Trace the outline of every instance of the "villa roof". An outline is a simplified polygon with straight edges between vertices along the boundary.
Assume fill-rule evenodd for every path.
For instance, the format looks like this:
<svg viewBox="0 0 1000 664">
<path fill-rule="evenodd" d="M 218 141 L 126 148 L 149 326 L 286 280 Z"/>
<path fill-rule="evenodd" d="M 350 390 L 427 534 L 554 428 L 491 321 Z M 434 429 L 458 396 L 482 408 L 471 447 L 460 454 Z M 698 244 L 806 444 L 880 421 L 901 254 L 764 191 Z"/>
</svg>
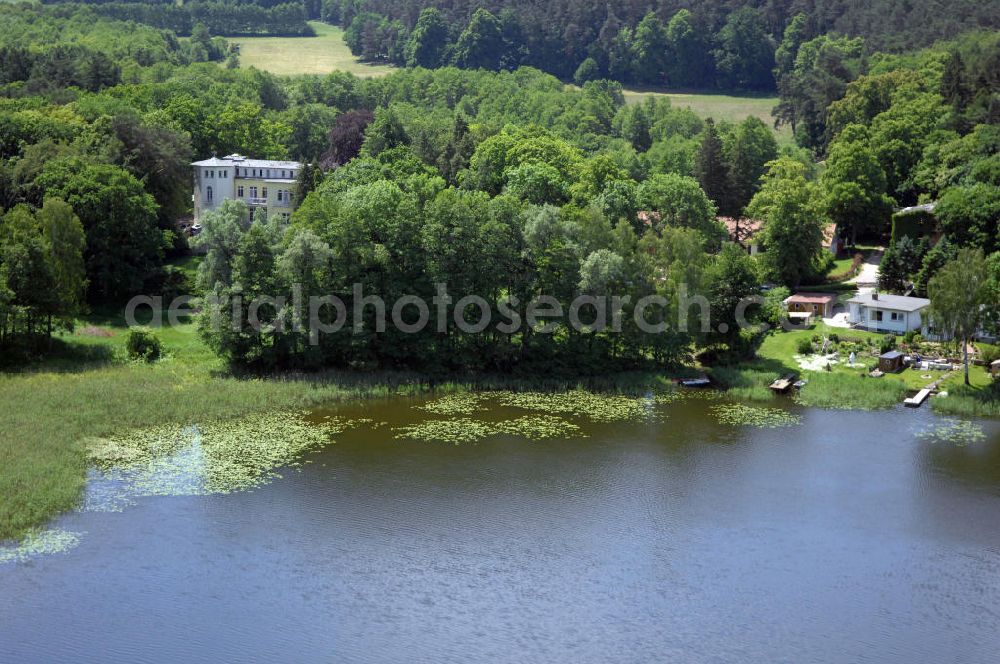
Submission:
<svg viewBox="0 0 1000 664">
<path fill-rule="evenodd" d="M 301 168 L 302 164 L 294 161 L 276 160 L 249 159 L 241 155 L 235 153 L 222 158 L 214 156 L 209 159 L 200 161 L 192 162 L 192 166 L 204 167 L 237 166 L 251 168 L 263 168 L 294 169 Z"/>
<path fill-rule="evenodd" d="M 878 309 L 885 309 L 910 312 L 918 311 L 927 307 L 931 304 L 929 299 L 869 292 L 852 298 L 848 302 Z"/>
<path fill-rule="evenodd" d="M 752 240 L 755 235 L 763 228 L 763 221 L 746 218 L 737 218 L 721 216 L 717 220 L 725 225 L 728 234 L 731 240 L 742 244 Z"/>
<path fill-rule="evenodd" d="M 904 215 L 921 212 L 932 213 L 934 212 L 937 206 L 936 200 L 931 202 L 899 209 L 894 213 L 897 215 Z"/>
</svg>

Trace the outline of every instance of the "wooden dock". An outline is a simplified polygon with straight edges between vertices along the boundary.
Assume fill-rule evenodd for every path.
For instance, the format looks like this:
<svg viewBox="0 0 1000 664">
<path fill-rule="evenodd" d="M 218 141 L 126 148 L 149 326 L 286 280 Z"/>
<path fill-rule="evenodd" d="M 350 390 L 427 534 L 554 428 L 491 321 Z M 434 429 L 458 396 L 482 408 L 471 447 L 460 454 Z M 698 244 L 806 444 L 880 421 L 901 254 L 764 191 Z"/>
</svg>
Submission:
<svg viewBox="0 0 1000 664">
<path fill-rule="evenodd" d="M 772 390 L 779 393 L 785 393 L 791 388 L 795 380 L 795 374 L 788 374 L 783 377 L 777 379 L 771 383 L 770 388 Z"/>
<path fill-rule="evenodd" d="M 915 408 L 920 407 L 931 394 L 931 388 L 924 388 L 917 393 L 914 397 L 907 398 L 903 401 L 905 406 Z"/>
<path fill-rule="evenodd" d="M 928 385 L 923 389 L 919 390 L 913 397 L 906 398 L 903 402 L 906 407 L 919 408 L 932 394 L 936 394 L 941 383 L 952 375 L 953 372 L 949 371 Z"/>
</svg>

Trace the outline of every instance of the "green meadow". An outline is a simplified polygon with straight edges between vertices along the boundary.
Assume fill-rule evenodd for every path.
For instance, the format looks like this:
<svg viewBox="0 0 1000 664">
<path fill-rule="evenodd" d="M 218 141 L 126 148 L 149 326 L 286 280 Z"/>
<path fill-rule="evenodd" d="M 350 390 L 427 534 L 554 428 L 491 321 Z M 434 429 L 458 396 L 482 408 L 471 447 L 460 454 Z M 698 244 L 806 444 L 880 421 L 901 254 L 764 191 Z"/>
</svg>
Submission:
<svg viewBox="0 0 1000 664">
<path fill-rule="evenodd" d="M 627 103 L 633 104 L 640 103 L 650 97 L 667 97 L 675 107 L 687 107 L 702 117 L 710 117 L 716 120 L 738 122 L 750 116 L 758 117 L 768 126 L 774 126 L 774 121 L 771 112 L 780 100 L 776 97 L 742 96 L 708 93 L 683 93 L 666 91 L 626 89 L 624 95 Z M 775 131 L 780 146 L 793 145 L 794 142 L 790 126 L 785 125 Z"/>
<path fill-rule="evenodd" d="M 316 37 L 234 37 L 229 40 L 240 46 L 240 62 L 242 67 L 253 67 L 279 75 L 324 74 L 334 71 L 346 71 L 360 77 L 382 76 L 394 70 L 392 66 L 367 64 L 359 61 L 350 51 L 343 39 L 343 30 L 339 27 L 312 20 L 311 25 L 316 33 Z"/>
</svg>

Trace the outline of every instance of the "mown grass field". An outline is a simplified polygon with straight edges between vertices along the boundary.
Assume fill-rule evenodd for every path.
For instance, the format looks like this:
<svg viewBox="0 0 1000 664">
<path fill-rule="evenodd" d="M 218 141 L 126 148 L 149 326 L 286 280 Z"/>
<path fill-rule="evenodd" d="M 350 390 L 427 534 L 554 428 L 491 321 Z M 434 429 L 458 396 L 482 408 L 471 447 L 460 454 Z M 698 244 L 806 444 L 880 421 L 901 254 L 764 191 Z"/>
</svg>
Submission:
<svg viewBox="0 0 1000 664">
<path fill-rule="evenodd" d="M 342 28 L 311 20 L 310 24 L 316 32 L 316 37 L 234 37 L 229 41 L 240 45 L 240 67 L 253 67 L 279 75 L 324 74 L 334 71 L 346 71 L 361 77 L 382 76 L 393 71 L 394 67 L 368 64 L 358 61 L 343 40 Z"/>
<path fill-rule="evenodd" d="M 773 127 L 774 119 L 771 115 L 771 111 L 779 101 L 777 97 L 737 96 L 721 94 L 695 94 L 627 89 L 623 93 L 628 104 L 640 103 L 650 97 L 665 97 L 670 99 L 672 105 L 678 107 L 688 107 L 701 117 L 711 117 L 716 120 L 738 122 L 750 116 L 759 117 L 768 127 Z M 794 141 L 790 127 L 786 125 L 775 131 L 779 146 L 792 145 Z"/>
</svg>

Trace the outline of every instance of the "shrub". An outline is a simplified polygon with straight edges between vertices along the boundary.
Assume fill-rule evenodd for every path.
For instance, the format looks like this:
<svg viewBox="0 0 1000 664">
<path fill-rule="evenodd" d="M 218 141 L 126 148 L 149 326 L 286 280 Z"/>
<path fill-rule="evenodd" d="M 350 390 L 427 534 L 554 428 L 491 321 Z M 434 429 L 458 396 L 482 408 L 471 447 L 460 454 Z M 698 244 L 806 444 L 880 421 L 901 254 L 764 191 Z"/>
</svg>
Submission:
<svg viewBox="0 0 1000 664">
<path fill-rule="evenodd" d="M 917 333 L 915 330 L 908 330 L 904 335 L 903 340 L 905 344 L 910 345 L 914 343 Z"/>
<path fill-rule="evenodd" d="M 161 353 L 161 345 L 159 339 L 152 331 L 147 328 L 134 327 L 130 328 L 126 340 L 126 349 L 129 359 L 134 360 L 142 360 L 148 362 L 154 361 L 160 357 Z"/>
<path fill-rule="evenodd" d="M 897 346 L 897 339 L 895 335 L 890 334 L 884 337 L 880 342 L 879 347 L 880 353 L 885 353 L 895 349 Z"/>
<path fill-rule="evenodd" d="M 978 346 L 980 358 L 988 367 L 992 362 L 1000 358 L 1000 346 L 983 343 L 979 343 Z"/>
<path fill-rule="evenodd" d="M 849 268 L 843 272 L 829 275 L 827 279 L 828 282 L 843 282 L 856 276 L 860 269 L 861 264 L 864 262 L 864 255 L 861 253 L 857 253 L 852 257 L 852 262 Z"/>
<path fill-rule="evenodd" d="M 797 343 L 797 352 L 801 355 L 808 355 L 813 352 L 813 348 L 811 340 L 807 338 L 801 338 Z"/>
<path fill-rule="evenodd" d="M 834 332 L 829 334 L 829 339 L 832 344 L 839 344 L 840 342 L 840 338 L 838 334 Z"/>
</svg>

